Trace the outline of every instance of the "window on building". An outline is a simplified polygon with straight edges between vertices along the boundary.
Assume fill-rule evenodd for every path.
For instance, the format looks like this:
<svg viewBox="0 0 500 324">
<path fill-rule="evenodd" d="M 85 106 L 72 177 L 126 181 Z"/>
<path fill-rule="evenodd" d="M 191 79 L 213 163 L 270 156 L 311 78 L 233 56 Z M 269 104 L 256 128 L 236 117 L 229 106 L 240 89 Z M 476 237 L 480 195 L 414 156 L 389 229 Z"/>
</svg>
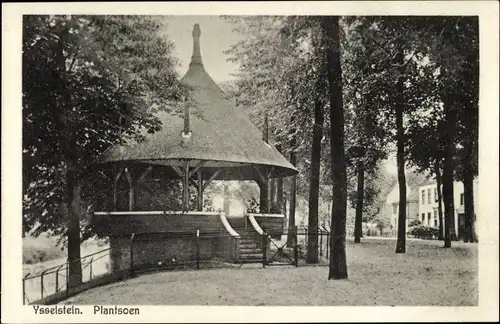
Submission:
<svg viewBox="0 0 500 324">
<path fill-rule="evenodd" d="M 434 210 L 434 220 L 437 220 L 438 218 L 438 211 L 436 210 Z"/>
<path fill-rule="evenodd" d="M 438 202 L 438 195 L 437 188 L 438 187 L 434 188 L 434 194 L 435 202 Z"/>
<path fill-rule="evenodd" d="M 436 227 L 437 229 L 438 225 L 438 220 L 436 219 L 434 219 L 434 227 Z"/>
<path fill-rule="evenodd" d="M 427 201 L 428 199 L 428 204 L 431 204 L 431 189 L 429 189 L 431 188 L 427 189 L 427 194 L 428 198 Z"/>
<path fill-rule="evenodd" d="M 422 213 L 421 223 L 424 224 L 425 222 L 425 213 Z"/>
<path fill-rule="evenodd" d="M 460 206 L 464 206 L 464 195 L 462 192 L 460 195 Z"/>
<path fill-rule="evenodd" d="M 398 206 L 395 204 L 393 204 L 393 214 L 397 214 Z"/>
<path fill-rule="evenodd" d="M 422 204 L 425 204 L 425 190 L 422 190 L 421 201 Z"/>
<path fill-rule="evenodd" d="M 432 222 L 431 224 L 431 213 L 429 212 L 427 216 L 428 216 L 427 223 L 428 226 L 431 226 Z"/>
</svg>

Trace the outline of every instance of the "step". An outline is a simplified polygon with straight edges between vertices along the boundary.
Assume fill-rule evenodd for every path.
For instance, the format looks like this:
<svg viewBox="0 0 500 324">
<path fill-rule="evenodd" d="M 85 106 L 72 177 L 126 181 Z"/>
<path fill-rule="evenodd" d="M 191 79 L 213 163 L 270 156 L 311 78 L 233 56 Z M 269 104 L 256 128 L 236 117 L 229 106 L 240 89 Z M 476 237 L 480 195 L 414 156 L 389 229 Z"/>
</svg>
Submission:
<svg viewBox="0 0 500 324">
<path fill-rule="evenodd" d="M 255 242 L 258 240 L 251 238 L 241 238 L 240 241 L 251 242 Z"/>
<path fill-rule="evenodd" d="M 254 249 L 259 249 L 259 246 L 257 244 L 253 243 L 254 244 L 250 243 L 246 243 L 242 244 L 240 242 L 240 248 L 247 249 L 251 248 Z"/>
<path fill-rule="evenodd" d="M 254 240 L 240 240 L 240 244 L 256 244 L 258 243 Z"/>
<path fill-rule="evenodd" d="M 240 258 L 262 258 L 262 253 L 246 253 L 244 254 L 240 254 Z"/>
<path fill-rule="evenodd" d="M 258 245 L 258 242 L 254 241 L 240 241 L 240 245 Z"/>
<path fill-rule="evenodd" d="M 262 251 L 253 249 L 246 249 L 244 250 L 240 250 L 240 255 L 247 255 L 254 254 L 258 254 L 262 255 Z"/>
</svg>

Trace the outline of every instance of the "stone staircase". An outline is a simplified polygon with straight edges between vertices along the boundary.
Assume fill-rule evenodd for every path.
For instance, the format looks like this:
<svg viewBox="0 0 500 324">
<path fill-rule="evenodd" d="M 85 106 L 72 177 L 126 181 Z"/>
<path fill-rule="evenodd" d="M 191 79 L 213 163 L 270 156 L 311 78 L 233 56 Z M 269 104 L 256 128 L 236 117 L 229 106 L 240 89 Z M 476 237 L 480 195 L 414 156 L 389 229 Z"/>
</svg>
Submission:
<svg viewBox="0 0 500 324">
<path fill-rule="evenodd" d="M 254 234 L 246 233 L 240 233 L 241 237 L 240 242 L 239 258 L 236 261 L 239 263 L 262 263 L 262 250 L 258 242 L 259 236 Z"/>
</svg>

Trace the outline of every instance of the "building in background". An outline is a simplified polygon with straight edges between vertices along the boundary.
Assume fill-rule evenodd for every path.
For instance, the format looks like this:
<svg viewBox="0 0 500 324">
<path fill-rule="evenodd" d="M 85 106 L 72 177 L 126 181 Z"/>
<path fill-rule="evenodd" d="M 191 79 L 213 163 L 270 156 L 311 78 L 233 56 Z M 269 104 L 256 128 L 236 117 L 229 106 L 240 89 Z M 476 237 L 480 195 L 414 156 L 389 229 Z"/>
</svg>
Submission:
<svg viewBox="0 0 500 324">
<path fill-rule="evenodd" d="M 407 231 L 410 223 L 415 220 L 419 220 L 419 186 L 429 181 L 427 179 L 428 175 L 415 172 L 409 169 L 406 173 L 406 231 Z M 384 201 L 379 207 L 380 218 L 388 220 L 390 229 L 388 234 L 395 237 L 397 233 L 399 206 L 399 183 L 396 181 L 387 195 Z"/>
<path fill-rule="evenodd" d="M 439 228 L 438 199 L 437 185 L 435 181 L 422 184 L 418 189 L 419 193 L 419 218 L 423 225 Z M 464 196 L 464 187 L 462 182 L 454 182 L 454 197 L 455 219 L 455 230 L 459 239 L 462 238 L 465 230 L 464 203 L 465 203 Z M 477 196 L 478 180 L 476 179 L 473 184 L 474 185 L 473 190 L 474 202 L 478 201 Z M 444 203 L 443 206 L 442 204 L 444 214 Z"/>
<path fill-rule="evenodd" d="M 384 207 L 385 216 L 390 219 L 390 225 L 392 229 L 392 234 L 395 236 L 397 233 L 398 225 L 399 203 L 399 185 L 396 183 L 393 188 L 388 195 L 385 202 Z M 412 185 L 407 185 L 406 190 L 406 231 L 408 230 L 408 226 L 411 221 L 418 219 L 419 206 L 418 203 L 418 184 L 414 184 Z"/>
</svg>

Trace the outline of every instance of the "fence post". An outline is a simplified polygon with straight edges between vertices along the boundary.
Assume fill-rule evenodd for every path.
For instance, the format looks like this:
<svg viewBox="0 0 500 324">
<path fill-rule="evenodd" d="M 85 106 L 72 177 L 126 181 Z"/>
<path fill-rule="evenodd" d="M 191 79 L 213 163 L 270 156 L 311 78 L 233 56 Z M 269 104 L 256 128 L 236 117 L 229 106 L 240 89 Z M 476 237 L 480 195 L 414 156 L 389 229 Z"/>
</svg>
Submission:
<svg viewBox="0 0 500 324">
<path fill-rule="evenodd" d="M 25 276 L 22 281 L 23 285 L 23 305 L 25 305 L 26 301 L 25 285 L 26 278 L 29 274 Z"/>
<path fill-rule="evenodd" d="M 294 231 L 293 235 L 294 239 L 294 262 L 296 267 L 298 267 L 298 242 L 297 231 Z"/>
<path fill-rule="evenodd" d="M 61 267 L 57 268 L 56 272 L 55 285 L 55 290 L 56 294 L 58 292 L 59 282 L 59 272 L 60 268 Z"/>
<path fill-rule="evenodd" d="M 135 233 L 134 232 L 131 236 L 130 245 L 130 267 L 129 272 L 130 272 L 129 276 L 132 276 L 134 271 L 134 267 L 133 262 L 134 262 L 133 257 L 133 246 L 135 235 Z"/>
<path fill-rule="evenodd" d="M 66 265 L 66 297 L 70 296 L 69 295 L 69 263 L 67 260 Z"/>
<path fill-rule="evenodd" d="M 331 232 L 327 231 L 327 238 L 326 253 L 326 258 L 328 261 L 329 257 L 329 253 L 330 241 L 330 233 Z"/>
<path fill-rule="evenodd" d="M 44 280 L 44 275 L 45 271 L 44 270 L 41 274 L 40 279 L 41 277 L 41 298 L 43 298 L 44 283 L 43 278 Z"/>
<path fill-rule="evenodd" d="M 89 280 L 92 280 L 92 270 L 93 258 L 92 256 L 90 261 L 89 268 L 89 272 L 90 272 L 89 276 Z"/>
<path fill-rule="evenodd" d="M 263 268 L 265 268 L 267 260 L 267 233 L 265 232 L 263 232 L 262 237 L 262 251 L 263 255 L 262 258 Z"/>
<path fill-rule="evenodd" d="M 199 228 L 196 233 L 196 265 L 197 269 L 200 269 L 200 249 L 199 232 Z"/>
<path fill-rule="evenodd" d="M 322 229 L 318 229 L 320 236 L 320 249 L 319 254 L 321 258 L 323 255 L 323 231 Z"/>
</svg>

